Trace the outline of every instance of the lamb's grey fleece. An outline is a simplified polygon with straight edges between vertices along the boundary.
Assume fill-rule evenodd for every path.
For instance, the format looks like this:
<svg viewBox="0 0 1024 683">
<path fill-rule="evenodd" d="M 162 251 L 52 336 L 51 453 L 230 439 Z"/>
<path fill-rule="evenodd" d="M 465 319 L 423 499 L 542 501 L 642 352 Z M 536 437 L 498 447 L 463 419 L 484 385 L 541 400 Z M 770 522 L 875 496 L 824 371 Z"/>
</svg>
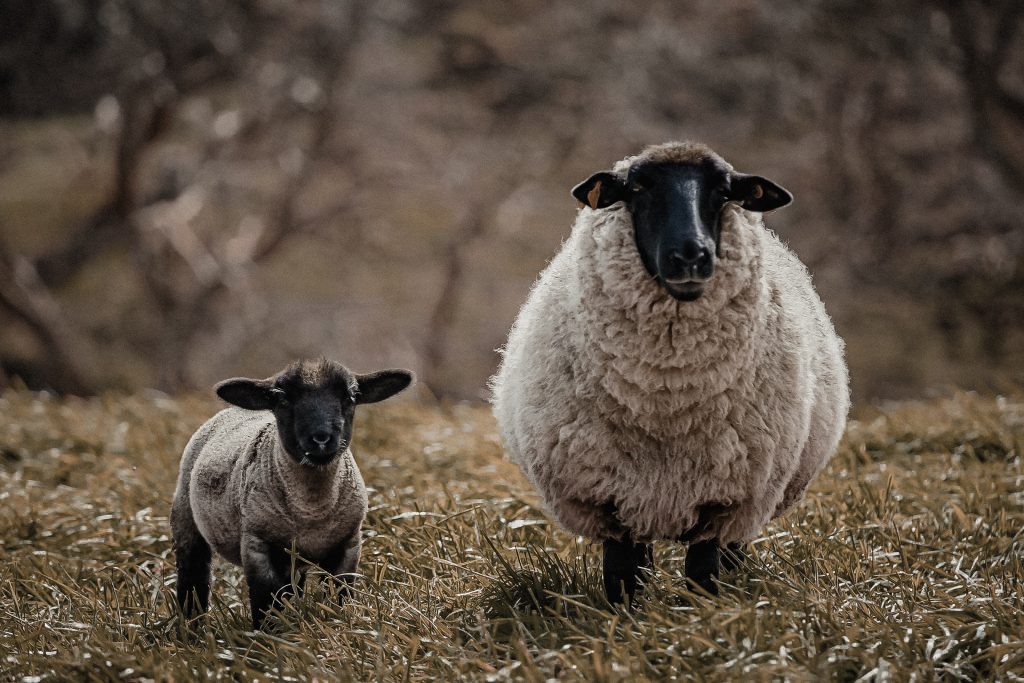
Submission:
<svg viewBox="0 0 1024 683">
<path fill-rule="evenodd" d="M 232 563 L 241 565 L 241 538 L 243 530 L 289 550 L 294 540 L 299 555 L 310 560 L 322 558 L 347 537 L 358 550 L 360 529 L 367 510 L 367 496 L 364 483 L 350 450 L 340 454 L 328 465 L 318 468 L 301 465 L 288 456 L 278 440 L 276 422 L 271 412 L 229 407 L 216 414 L 193 435 L 183 454 L 176 497 L 183 491 L 187 492 L 196 526 L 213 549 Z"/>
<path fill-rule="evenodd" d="M 703 296 L 695 302 L 676 302 L 646 272 L 638 254 L 631 216 L 621 203 L 605 209 L 581 208 L 569 239 L 535 284 L 511 331 L 500 370 L 492 380 L 494 410 L 507 450 L 540 492 L 551 513 L 570 531 L 598 540 L 621 537 L 626 529 L 639 541 L 676 538 L 696 525 L 700 508 L 719 511 L 693 540 L 717 537 L 721 543 L 751 540 L 771 518 L 791 509 L 835 449 L 845 426 L 850 397 L 842 345 L 801 261 L 764 226 L 760 216 L 730 204 L 723 210 L 720 259 Z M 684 160 L 714 153 L 700 145 L 676 143 L 618 163 L 617 172 L 642 159 Z M 610 516 L 608 502 L 618 511 Z"/>
</svg>

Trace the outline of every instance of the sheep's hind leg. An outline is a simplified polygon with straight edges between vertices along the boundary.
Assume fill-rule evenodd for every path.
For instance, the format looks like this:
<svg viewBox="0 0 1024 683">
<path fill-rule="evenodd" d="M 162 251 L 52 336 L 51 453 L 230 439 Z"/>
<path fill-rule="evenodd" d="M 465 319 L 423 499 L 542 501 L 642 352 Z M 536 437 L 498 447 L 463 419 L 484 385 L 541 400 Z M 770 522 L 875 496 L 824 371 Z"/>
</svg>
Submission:
<svg viewBox="0 0 1024 683">
<path fill-rule="evenodd" d="M 196 527 L 188 501 L 179 499 L 174 500 L 171 513 L 173 545 L 175 555 L 177 575 L 177 602 L 185 618 L 190 618 L 206 612 L 208 606 L 212 552 L 210 546 Z"/>
<path fill-rule="evenodd" d="M 718 595 L 717 580 L 720 568 L 720 547 L 717 539 L 710 539 L 703 541 L 690 543 L 685 560 L 685 575 L 689 586 L 702 589 L 713 595 Z"/>
<path fill-rule="evenodd" d="M 645 575 L 654 569 L 652 544 L 634 543 L 628 534 L 621 540 L 608 539 L 604 541 L 603 551 L 603 572 L 605 593 L 610 603 L 615 604 L 629 602 L 642 589 Z"/>
<path fill-rule="evenodd" d="M 747 552 L 744 544 L 736 542 L 728 544 L 725 549 L 721 552 L 721 569 L 725 572 L 731 572 L 735 571 L 746 562 Z"/>
</svg>

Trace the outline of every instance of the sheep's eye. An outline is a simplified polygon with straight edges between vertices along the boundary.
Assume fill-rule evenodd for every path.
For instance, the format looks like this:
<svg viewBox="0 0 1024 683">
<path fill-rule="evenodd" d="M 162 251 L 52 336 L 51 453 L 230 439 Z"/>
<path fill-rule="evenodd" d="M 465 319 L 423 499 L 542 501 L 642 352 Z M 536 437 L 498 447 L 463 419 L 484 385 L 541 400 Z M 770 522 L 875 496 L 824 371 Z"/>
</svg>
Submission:
<svg viewBox="0 0 1024 683">
<path fill-rule="evenodd" d="M 641 181 L 637 179 L 633 179 L 630 184 L 630 188 L 629 188 L 632 193 L 640 193 L 644 192 L 648 189 L 648 185 Z"/>
<path fill-rule="evenodd" d="M 652 187 L 654 183 L 652 178 L 648 173 L 638 170 L 631 174 L 628 180 L 628 188 L 631 193 L 643 193 Z"/>
<path fill-rule="evenodd" d="M 287 395 L 283 390 L 274 388 L 276 389 L 271 390 L 271 393 L 275 402 L 277 406 L 281 407 L 285 407 L 289 405 L 289 401 Z"/>
</svg>

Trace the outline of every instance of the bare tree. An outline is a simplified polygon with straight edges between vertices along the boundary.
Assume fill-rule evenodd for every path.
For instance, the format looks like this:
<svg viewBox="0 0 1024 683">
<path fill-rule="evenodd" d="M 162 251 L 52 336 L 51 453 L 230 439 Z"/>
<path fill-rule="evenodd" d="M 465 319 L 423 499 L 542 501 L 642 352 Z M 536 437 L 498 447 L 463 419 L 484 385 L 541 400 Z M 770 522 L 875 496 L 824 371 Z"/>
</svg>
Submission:
<svg viewBox="0 0 1024 683">
<path fill-rule="evenodd" d="M 195 338 L 214 320 L 213 309 L 223 295 L 251 296 L 246 272 L 278 250 L 296 234 L 346 208 L 344 203 L 311 218 L 299 215 L 297 199 L 339 128 L 341 92 L 346 82 L 348 68 L 367 14 L 365 2 L 352 2 L 344 17 L 306 17 L 306 26 L 310 60 L 322 73 L 316 81 L 306 77 L 308 105 L 297 110 L 290 101 L 244 132 L 251 137 L 270 136 L 285 122 L 295 125 L 295 113 L 306 119 L 305 146 L 293 148 L 287 175 L 264 208 L 265 216 L 256 232 L 231 241 L 209 242 L 188 224 L 204 191 L 197 181 L 171 177 L 143 192 L 144 164 L 176 121 L 177 113 L 189 97 L 237 77 L 245 59 L 238 44 L 218 51 L 203 48 L 218 37 L 201 32 L 218 30 L 218 26 L 200 27 L 200 33 L 178 32 L 185 20 L 172 9 L 132 3 L 118 6 L 135 28 L 132 35 L 151 64 L 152 74 L 139 75 L 128 69 L 116 100 L 118 126 L 110 192 L 89 217 L 68 231 L 68 238 L 54 250 L 32 259 L 0 251 L 0 307 L 32 331 L 54 366 L 49 380 L 60 390 L 86 393 L 102 386 L 101 378 L 90 376 L 88 360 L 96 357 L 89 331 L 74 324 L 51 291 L 64 286 L 114 246 L 132 252 L 153 313 L 160 322 L 150 340 L 158 385 L 172 390 L 187 385 L 188 357 Z M 239 33 L 251 30 L 255 41 L 266 30 L 253 27 L 276 18 L 254 15 L 248 3 L 240 2 L 231 28 L 234 41 L 244 39 Z M 222 145 L 206 144 L 199 166 L 216 159 Z"/>
<path fill-rule="evenodd" d="M 565 191 L 584 174 L 655 141 L 702 138 L 739 166 L 775 175 L 796 192 L 797 203 L 767 221 L 808 261 L 849 345 L 859 395 L 911 392 L 934 382 L 989 383 L 1021 363 L 1024 254 L 1024 6 L 1013 0 L 782 0 L 769 7 L 739 0 L 695 6 L 661 2 L 509 4 L 500 0 L 404 0 L 315 3 L 191 0 L 173 5 L 130 0 L 86 1 L 64 18 L 69 2 L 15 0 L 0 9 L 22 13 L 0 26 L 0 115 L 93 111 L 103 136 L 79 137 L 80 154 L 108 165 L 92 211 L 71 222 L 42 254 L 11 236 L 0 260 L 0 315 L 15 331 L 0 336 L 7 374 L 25 374 L 33 385 L 87 391 L 122 382 L 176 388 L 204 384 L 238 364 L 277 364 L 283 355 L 332 353 L 353 364 L 416 363 L 426 383 L 440 396 L 476 397 L 495 364 L 495 353 L 528 289 L 571 225 L 573 205 Z M 123 287 L 92 310 L 82 307 L 83 291 L 104 298 L 96 279 L 106 269 Z M 876 350 L 898 345 L 882 363 Z"/>
</svg>

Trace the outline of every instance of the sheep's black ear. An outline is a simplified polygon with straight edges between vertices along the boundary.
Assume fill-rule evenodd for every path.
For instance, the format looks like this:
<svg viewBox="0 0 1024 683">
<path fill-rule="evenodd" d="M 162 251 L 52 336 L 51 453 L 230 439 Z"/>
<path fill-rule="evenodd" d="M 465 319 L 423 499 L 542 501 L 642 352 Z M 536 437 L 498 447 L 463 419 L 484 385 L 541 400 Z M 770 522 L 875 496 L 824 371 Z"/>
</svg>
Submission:
<svg viewBox="0 0 1024 683">
<path fill-rule="evenodd" d="M 232 378 L 218 383 L 215 387 L 216 394 L 223 400 L 233 405 L 250 410 L 267 410 L 273 408 L 276 403 L 276 390 L 268 380 L 256 380 L 244 378 Z"/>
<path fill-rule="evenodd" d="M 358 391 L 356 398 L 357 404 L 366 404 L 382 401 L 398 393 L 410 385 L 413 380 L 413 373 L 407 370 L 399 370 L 384 370 L 372 373 L 356 376 Z"/>
<path fill-rule="evenodd" d="M 769 212 L 787 205 L 792 202 L 793 196 L 785 189 L 773 182 L 761 176 L 733 173 L 730 179 L 730 189 L 729 200 L 738 202 L 744 209 L 759 212 Z"/>
<path fill-rule="evenodd" d="M 572 194 L 580 203 L 588 206 L 593 209 L 605 208 L 617 202 L 626 200 L 628 196 L 625 183 L 620 177 L 609 171 L 602 171 L 595 174 L 573 188 Z"/>
</svg>

